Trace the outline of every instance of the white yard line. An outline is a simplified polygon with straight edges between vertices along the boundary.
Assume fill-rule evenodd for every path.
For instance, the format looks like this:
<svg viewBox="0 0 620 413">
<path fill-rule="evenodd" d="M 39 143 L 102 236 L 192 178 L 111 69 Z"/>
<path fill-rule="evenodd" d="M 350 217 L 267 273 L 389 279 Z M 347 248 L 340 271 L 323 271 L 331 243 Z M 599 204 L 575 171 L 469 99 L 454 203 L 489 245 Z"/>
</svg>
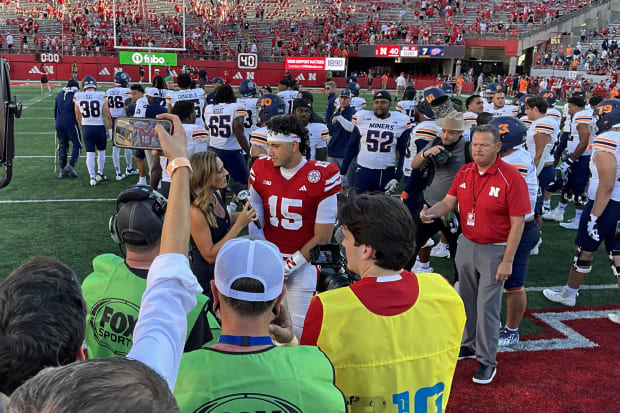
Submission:
<svg viewBox="0 0 620 413">
<path fill-rule="evenodd" d="M 38 203 L 53 203 L 74 202 L 105 202 L 116 201 L 116 198 L 105 198 L 101 199 L 91 198 L 87 198 L 85 199 L 55 199 L 33 200 L 0 200 L 0 204 L 15 204 Z"/>
</svg>

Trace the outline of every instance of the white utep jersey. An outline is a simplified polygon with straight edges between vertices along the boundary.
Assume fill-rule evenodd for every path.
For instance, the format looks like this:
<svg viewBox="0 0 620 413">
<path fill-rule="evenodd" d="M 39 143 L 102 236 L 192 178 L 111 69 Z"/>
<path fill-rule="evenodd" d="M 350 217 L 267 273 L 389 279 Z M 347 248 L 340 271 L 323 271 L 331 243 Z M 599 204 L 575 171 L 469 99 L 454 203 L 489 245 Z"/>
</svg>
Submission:
<svg viewBox="0 0 620 413">
<path fill-rule="evenodd" d="M 397 103 L 396 110 L 403 114 L 407 115 L 412 121 L 416 121 L 414 120 L 415 106 L 415 101 L 409 100 L 401 100 L 401 101 Z"/>
<path fill-rule="evenodd" d="M 185 89 L 184 90 L 180 90 L 171 93 L 170 105 L 174 106 L 175 103 L 179 101 L 190 101 L 193 103 L 196 116 L 196 120 L 195 124 L 200 126 L 204 129 L 204 123 L 202 118 L 202 114 L 204 110 L 205 102 L 205 94 L 203 89 Z"/>
<path fill-rule="evenodd" d="M 103 116 L 103 105 L 107 104 L 104 97 L 106 93 L 99 91 L 77 92 L 74 96 L 74 102 L 78 107 L 82 115 L 81 125 L 87 126 L 96 125 L 104 125 Z"/>
<path fill-rule="evenodd" d="M 531 119 L 530 121 L 527 115 L 524 115 L 519 118 L 524 125 L 529 129 L 530 126 L 532 122 Z"/>
<path fill-rule="evenodd" d="M 590 126 L 592 129 L 593 121 L 593 111 L 590 109 L 585 109 L 574 114 L 570 123 L 571 130 L 570 131 L 570 135 L 567 142 L 567 150 L 569 154 L 573 153 L 577 147 L 579 143 L 579 133 L 576 127 L 580 124 L 584 124 Z M 591 150 L 587 148 L 583 153 L 582 156 L 591 155 Z M 590 142 L 591 135 L 588 139 L 588 147 Z"/>
<path fill-rule="evenodd" d="M 471 128 L 477 126 L 477 122 L 478 114 L 473 112 L 468 111 L 463 114 L 464 119 L 466 123 L 466 130 L 463 131 L 463 138 L 467 141 L 471 141 Z"/>
<path fill-rule="evenodd" d="M 485 112 L 492 113 L 492 112 L 494 108 L 494 104 L 491 102 L 486 102 L 486 100 L 483 104 L 483 111 Z"/>
<path fill-rule="evenodd" d="M 494 118 L 502 116 L 515 116 L 518 110 L 517 106 L 507 104 L 505 105 L 501 108 L 496 108 L 491 104 L 489 109 L 488 112 L 492 114 Z"/>
<path fill-rule="evenodd" d="M 107 101 L 111 117 L 116 118 L 126 116 L 125 105 L 126 100 L 131 97 L 129 88 L 114 87 L 106 91 L 104 97 Z"/>
<path fill-rule="evenodd" d="M 172 104 L 174 97 L 176 93 L 174 90 L 165 89 L 161 90 L 161 91 L 164 98 L 162 104 L 167 106 L 168 104 Z"/>
<path fill-rule="evenodd" d="M 571 118 L 568 111 L 568 103 L 564 104 L 564 105 L 562 109 L 562 115 L 564 119 L 564 125 L 562 131 L 563 132 L 570 132 L 571 126 Z"/>
<path fill-rule="evenodd" d="M 206 105 L 204 112 L 205 125 L 209 135 L 209 146 L 219 149 L 226 150 L 242 150 L 234 134 L 233 125 L 235 119 L 241 117 L 245 117 L 246 111 L 244 106 L 237 102 L 237 103 Z"/>
<path fill-rule="evenodd" d="M 533 159 L 530 153 L 521 146 L 514 152 L 506 156 L 502 156 L 502 160 L 512 165 L 518 169 L 521 175 L 525 180 L 528 187 L 529 199 L 530 199 L 531 213 L 525 216 L 526 220 L 533 216 L 535 208 L 538 193 L 539 185 L 536 170 Z"/>
<path fill-rule="evenodd" d="M 353 107 L 356 112 L 365 109 L 367 104 L 366 100 L 363 98 L 358 96 L 356 97 L 352 97 L 351 101 L 350 106 Z"/>
<path fill-rule="evenodd" d="M 294 90 L 284 90 L 286 91 L 281 91 L 277 93 L 278 96 L 282 98 L 286 105 L 286 113 L 288 114 L 292 114 L 293 100 L 299 97 L 299 92 Z"/>
<path fill-rule="evenodd" d="M 588 189 L 588 199 L 595 199 L 595 197 L 599 182 L 598 172 L 593 159 L 596 152 L 602 151 L 609 152 L 615 155 L 617 163 L 614 188 L 610 199 L 617 202 L 620 202 L 620 160 L 620 136 L 620 132 L 612 131 L 607 131 L 595 137 L 592 143 L 592 157 L 590 161 L 590 167 L 591 177 Z"/>
<path fill-rule="evenodd" d="M 330 137 L 329 131 L 326 125 L 321 123 L 309 123 L 306 128 L 309 133 L 309 159 L 314 160 L 316 159 L 316 149 L 322 148 L 326 148 Z"/>
<path fill-rule="evenodd" d="M 250 145 L 256 145 L 266 150 L 268 149 L 267 136 L 269 131 L 267 127 L 262 127 L 254 130 L 250 137 Z"/>
<path fill-rule="evenodd" d="M 526 143 L 528 152 L 531 154 L 532 158 L 535 158 L 536 151 L 536 147 L 534 139 L 534 135 L 539 134 L 548 134 L 551 138 L 550 144 L 553 146 L 557 140 L 557 133 L 560 127 L 553 117 L 546 116 L 531 122 L 526 137 Z M 549 153 L 545 159 L 545 163 L 554 161 L 553 155 Z"/>
<path fill-rule="evenodd" d="M 441 128 L 436 125 L 435 121 L 422 121 L 413 128 L 409 142 L 403 168 L 403 175 L 410 176 L 412 171 L 411 164 L 414 158 L 417 154 L 417 148 L 418 146 L 416 141 L 422 140 L 427 143 L 433 141 L 435 138 L 440 137 L 441 132 Z"/>
<path fill-rule="evenodd" d="M 209 148 L 209 136 L 207 130 L 203 127 L 197 124 L 183 124 L 187 139 L 188 157 L 195 153 L 205 151 Z"/>
<path fill-rule="evenodd" d="M 548 108 L 546 114 L 546 116 L 548 116 L 554 119 L 558 125 L 561 123 L 562 115 L 557 109 L 553 108 Z"/>
<path fill-rule="evenodd" d="M 245 98 L 241 98 L 236 101 L 244 106 L 246 111 L 246 115 L 244 121 L 244 128 L 246 139 L 249 141 L 254 130 L 258 128 L 258 111 L 256 107 L 259 98 L 250 97 Z"/>
<path fill-rule="evenodd" d="M 143 96 L 136 101 L 136 104 L 134 113 L 134 117 L 145 118 L 146 114 L 146 109 L 148 105 L 148 100 L 146 96 Z"/>
<path fill-rule="evenodd" d="M 412 128 L 412 123 L 408 116 L 399 112 L 391 111 L 390 116 L 385 119 L 376 118 L 373 111 L 363 110 L 358 112 L 353 116 L 352 121 L 358 128 L 360 135 L 360 150 L 357 156 L 358 165 L 370 169 L 385 169 L 389 167 L 394 167 L 396 163 L 396 148 L 398 138 L 404 133 Z"/>
</svg>

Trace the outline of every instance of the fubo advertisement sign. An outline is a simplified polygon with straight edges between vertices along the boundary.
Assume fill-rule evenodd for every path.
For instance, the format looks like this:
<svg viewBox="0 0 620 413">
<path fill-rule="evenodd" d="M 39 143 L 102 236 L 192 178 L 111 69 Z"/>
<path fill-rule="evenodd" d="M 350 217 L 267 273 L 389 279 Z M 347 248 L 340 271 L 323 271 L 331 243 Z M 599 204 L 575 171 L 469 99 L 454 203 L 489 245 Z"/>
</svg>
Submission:
<svg viewBox="0 0 620 413">
<path fill-rule="evenodd" d="M 164 66 L 168 64 L 171 66 L 177 66 L 177 53 L 164 53 L 137 51 L 119 51 L 119 63 L 122 65 L 153 65 Z"/>
</svg>

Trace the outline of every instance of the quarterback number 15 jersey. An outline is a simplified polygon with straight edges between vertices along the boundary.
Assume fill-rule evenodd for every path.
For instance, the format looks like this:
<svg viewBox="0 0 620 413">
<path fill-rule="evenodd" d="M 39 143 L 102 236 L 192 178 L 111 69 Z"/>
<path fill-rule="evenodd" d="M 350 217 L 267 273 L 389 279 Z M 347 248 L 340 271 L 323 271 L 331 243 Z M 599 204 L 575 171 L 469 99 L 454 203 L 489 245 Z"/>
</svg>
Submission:
<svg viewBox="0 0 620 413">
<path fill-rule="evenodd" d="M 275 167 L 271 158 L 265 157 L 257 160 L 253 165 L 250 175 L 249 181 L 252 187 L 261 197 L 265 214 L 264 233 L 267 240 L 276 244 L 282 254 L 292 254 L 304 246 L 314 235 L 314 228 L 318 206 L 321 201 L 341 191 L 341 185 L 339 169 L 335 164 L 319 161 L 308 161 L 288 180 L 282 176 L 280 169 Z"/>
</svg>

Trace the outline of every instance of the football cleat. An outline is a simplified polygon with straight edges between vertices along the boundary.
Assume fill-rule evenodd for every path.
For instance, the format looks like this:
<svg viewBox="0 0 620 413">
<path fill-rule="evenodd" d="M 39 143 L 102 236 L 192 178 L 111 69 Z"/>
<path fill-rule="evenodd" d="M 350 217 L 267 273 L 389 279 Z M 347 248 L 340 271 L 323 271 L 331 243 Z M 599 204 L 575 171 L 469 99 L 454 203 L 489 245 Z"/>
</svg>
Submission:
<svg viewBox="0 0 620 413">
<path fill-rule="evenodd" d="M 107 181 L 108 180 L 107 176 L 98 173 L 95 178 L 97 182 Z"/>
<path fill-rule="evenodd" d="M 412 272 L 416 273 L 432 273 L 434 268 L 430 267 L 429 263 L 422 263 L 416 260 L 416 262 L 412 268 Z"/>
<path fill-rule="evenodd" d="M 556 208 L 542 215 L 542 218 L 545 220 L 560 222 L 564 221 L 564 210 L 560 210 L 559 208 Z"/>
<path fill-rule="evenodd" d="M 97 185 L 97 181 L 96 178 L 92 177 L 90 179 L 90 186 L 95 186 Z"/>
<path fill-rule="evenodd" d="M 121 173 L 115 175 L 117 176 L 115 177 L 116 181 L 119 181 L 125 179 L 126 175 Z"/>
<path fill-rule="evenodd" d="M 547 299 L 551 301 L 560 303 L 566 306 L 574 307 L 576 303 L 576 298 L 578 295 L 578 293 L 574 294 L 569 293 L 563 288 L 559 291 L 548 289 L 544 289 L 543 294 Z"/>
<path fill-rule="evenodd" d="M 126 176 L 133 175 L 137 175 L 139 172 L 137 168 L 126 168 L 125 174 Z"/>
<path fill-rule="evenodd" d="M 613 322 L 619 324 L 620 324 L 620 312 L 616 313 L 609 313 L 608 315 L 608 319 Z"/>
<path fill-rule="evenodd" d="M 75 169 L 70 165 L 68 165 L 62 170 L 67 172 L 73 177 L 78 177 L 78 174 Z"/>
<path fill-rule="evenodd" d="M 450 252 L 447 244 L 441 242 L 436 245 L 436 246 L 432 248 L 430 254 L 432 257 L 445 258 L 450 258 Z"/>
<path fill-rule="evenodd" d="M 562 222 L 559 224 L 562 228 L 574 230 L 577 230 L 579 226 L 579 222 L 576 217 L 571 220 L 567 222 Z"/>
<path fill-rule="evenodd" d="M 500 331 L 498 342 L 499 347 L 503 347 L 510 346 L 519 343 L 519 330 L 511 331 L 505 328 Z"/>
</svg>

